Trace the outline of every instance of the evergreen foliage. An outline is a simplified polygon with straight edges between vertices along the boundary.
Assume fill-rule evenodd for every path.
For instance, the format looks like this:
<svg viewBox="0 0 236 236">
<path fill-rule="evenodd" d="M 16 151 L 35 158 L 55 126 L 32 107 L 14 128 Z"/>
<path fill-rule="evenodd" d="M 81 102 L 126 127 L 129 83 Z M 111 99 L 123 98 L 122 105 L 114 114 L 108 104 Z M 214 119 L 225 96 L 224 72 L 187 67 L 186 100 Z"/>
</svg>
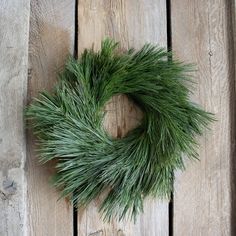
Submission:
<svg viewBox="0 0 236 236">
<path fill-rule="evenodd" d="M 104 191 L 108 192 L 101 205 L 100 210 L 105 220 L 110 220 L 114 217 L 120 220 L 126 216 L 135 218 L 138 213 L 143 210 L 143 200 L 148 196 L 163 198 L 169 198 L 173 189 L 174 171 L 178 169 L 184 169 L 184 157 L 198 158 L 197 149 L 196 135 L 201 135 L 203 130 L 213 118 L 212 114 L 206 112 L 191 102 L 189 98 L 191 83 L 191 66 L 187 65 L 176 60 L 167 60 L 172 54 L 164 49 L 148 44 L 136 52 L 133 48 L 123 53 L 119 49 L 119 44 L 108 39 L 103 41 L 99 52 L 95 52 L 93 49 L 85 50 L 78 60 L 70 58 L 59 78 L 57 85 L 52 93 L 42 92 L 39 98 L 34 100 L 27 109 L 26 116 L 32 125 L 35 134 L 39 142 L 40 160 L 44 163 L 53 159 L 57 160 L 56 168 L 58 172 L 53 179 L 56 187 L 62 190 L 62 197 L 69 197 L 75 206 L 85 206 Z M 122 139 L 114 139 L 103 129 L 104 105 L 115 94 L 125 94 L 139 106 L 144 114 L 141 124 Z"/>
</svg>

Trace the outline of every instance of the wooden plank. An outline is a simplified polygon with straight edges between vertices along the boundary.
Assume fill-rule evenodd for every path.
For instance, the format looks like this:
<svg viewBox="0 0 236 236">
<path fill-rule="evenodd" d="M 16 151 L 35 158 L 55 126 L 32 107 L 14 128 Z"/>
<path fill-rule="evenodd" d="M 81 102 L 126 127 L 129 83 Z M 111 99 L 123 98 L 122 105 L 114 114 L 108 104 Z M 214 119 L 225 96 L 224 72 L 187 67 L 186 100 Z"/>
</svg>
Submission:
<svg viewBox="0 0 236 236">
<path fill-rule="evenodd" d="M 151 42 L 165 47 L 167 42 L 166 21 L 166 0 L 123 0 L 111 1 L 103 0 L 99 1 L 93 0 L 80 0 L 78 3 L 78 52 L 81 53 L 85 47 L 90 47 L 94 44 L 94 49 L 99 49 L 101 41 L 105 37 L 111 37 L 120 42 L 123 48 L 134 47 L 138 49 L 146 42 Z M 117 235 L 136 236 L 143 235 L 148 236 L 159 235 L 163 236 L 168 235 L 168 202 L 161 202 L 151 199 L 146 201 L 144 210 L 144 214 L 139 217 L 135 225 L 131 222 L 118 223 L 114 221 L 110 224 L 103 223 L 97 211 L 101 199 L 97 199 L 86 209 L 79 211 L 78 218 L 78 235 L 94 235 L 98 236 L 103 235 Z M 119 95 L 113 98 L 106 107 L 107 113 L 105 120 L 105 126 L 112 135 L 116 137 L 121 137 L 125 135 L 128 130 L 132 129 L 137 122 L 136 116 L 140 116 L 139 110 L 124 96 Z"/>
<path fill-rule="evenodd" d="M 74 45 L 74 17 L 75 7 L 74 0 L 53 1 L 45 1 L 31 0 L 31 7 L 29 49 L 29 63 L 28 96 L 29 101 L 33 97 L 37 96 L 39 91 L 51 88 L 54 84 L 59 69 L 63 67 L 66 59 L 70 53 L 73 53 Z M 57 201 L 59 197 L 59 193 L 50 185 L 49 181 L 53 171 L 53 163 L 41 166 L 38 161 L 35 151 L 35 141 L 31 133 L 28 133 L 28 144 L 27 173 L 28 187 L 29 231 L 29 235 L 47 235 L 68 236 L 73 234 L 73 210 L 70 204 L 64 200 Z"/>
<path fill-rule="evenodd" d="M 236 203 L 235 199 L 236 193 L 236 175 L 235 177 L 236 169 L 236 162 L 235 158 L 232 158 L 231 165 L 232 166 L 231 171 L 231 217 L 231 235 L 236 235 L 236 224 L 234 223 L 236 218 L 236 210 L 235 212 L 236 207 Z M 231 3 L 231 21 L 232 25 L 231 27 L 232 31 L 228 34 L 232 34 L 233 36 L 234 51 L 234 55 L 233 59 L 234 63 L 234 82 L 236 82 L 236 4 L 236 0 L 232 0 Z M 232 136 L 235 137 L 235 118 L 235 114 L 236 113 L 232 114 L 232 123 L 231 128 Z M 236 83 L 234 85 L 235 91 L 236 89 Z M 235 104 L 234 102 L 233 100 L 233 104 Z M 234 142 L 234 140 L 231 141 Z M 235 113 L 235 108 L 234 111 Z"/>
<path fill-rule="evenodd" d="M 0 59 L 0 235 L 25 235 L 26 231 L 26 205 L 25 201 L 26 195 L 26 185 L 24 167 L 26 153 L 25 138 L 23 124 L 23 108 L 26 96 L 27 74 L 28 40 L 30 6 L 30 0 L 13 0 L 11 1 L 1 1 L 0 8 L 0 50 L 1 54 Z"/>
<path fill-rule="evenodd" d="M 199 103 L 207 110 L 215 113 L 217 121 L 211 127 L 211 131 L 207 131 L 205 136 L 200 139 L 200 161 L 193 163 L 187 163 L 187 169 L 184 173 L 178 174 L 177 180 L 175 184 L 174 203 L 174 235 L 179 236 L 186 235 L 197 236 L 202 235 L 206 236 L 231 235 L 231 175 L 230 171 L 233 158 L 233 151 L 235 143 L 232 129 L 233 125 L 235 94 L 233 72 L 233 62 L 232 37 L 230 17 L 230 1 L 224 0 L 211 0 L 207 1 L 201 0 L 174 0 L 171 5 L 172 13 L 172 42 L 173 49 L 178 57 L 186 61 L 196 63 L 198 70 L 195 75 L 198 84 L 194 95 L 193 100 Z"/>
</svg>

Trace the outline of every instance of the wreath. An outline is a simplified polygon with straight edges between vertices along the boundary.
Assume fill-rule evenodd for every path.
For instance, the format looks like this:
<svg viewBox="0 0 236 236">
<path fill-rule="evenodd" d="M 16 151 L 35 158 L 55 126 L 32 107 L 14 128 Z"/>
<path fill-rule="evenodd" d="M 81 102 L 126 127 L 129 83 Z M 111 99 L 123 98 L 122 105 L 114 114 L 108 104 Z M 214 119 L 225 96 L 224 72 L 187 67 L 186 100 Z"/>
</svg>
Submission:
<svg viewBox="0 0 236 236">
<path fill-rule="evenodd" d="M 39 142 L 40 159 L 43 163 L 56 159 L 56 173 L 53 179 L 54 186 L 62 190 L 62 197 L 69 197 L 76 207 L 86 206 L 103 192 L 107 194 L 99 207 L 104 220 L 110 220 L 114 217 L 119 220 L 125 217 L 135 218 L 139 212 L 143 210 L 143 200 L 148 196 L 163 198 L 169 198 L 173 189 L 174 171 L 178 169 L 184 169 L 184 158 L 188 157 L 193 158 L 198 158 L 196 135 L 201 135 L 203 130 L 213 118 L 211 113 L 206 112 L 189 100 L 192 67 L 176 60 L 171 59 L 171 53 L 159 47 L 147 44 L 137 51 L 130 49 L 126 51 L 120 50 L 119 44 L 107 38 L 101 45 L 101 50 L 97 52 L 92 49 L 85 49 L 79 59 L 69 58 L 64 70 L 59 75 L 58 82 L 52 93 L 42 92 L 39 98 L 34 100 L 27 109 L 26 115 L 31 124 Z M 103 127 L 104 111 L 104 105 L 116 94 L 125 94 L 136 104 L 140 107 L 143 113 L 141 124 L 121 139 L 117 139 L 110 136 Z"/>
</svg>

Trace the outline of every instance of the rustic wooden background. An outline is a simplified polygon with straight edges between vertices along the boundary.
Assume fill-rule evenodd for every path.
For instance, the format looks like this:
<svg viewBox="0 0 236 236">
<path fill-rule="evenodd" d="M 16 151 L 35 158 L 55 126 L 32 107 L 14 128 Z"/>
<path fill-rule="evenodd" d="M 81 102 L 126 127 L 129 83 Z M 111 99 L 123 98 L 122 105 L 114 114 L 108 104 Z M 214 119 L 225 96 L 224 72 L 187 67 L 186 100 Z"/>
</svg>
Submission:
<svg viewBox="0 0 236 236">
<path fill-rule="evenodd" d="M 0 0 L 0 236 L 20 236 L 24 235 L 37 236 L 162 236 L 221 236 L 236 235 L 235 176 L 236 171 L 234 158 L 235 136 L 235 70 L 236 66 L 234 58 L 236 41 L 235 20 L 235 4 L 233 0 L 70 0 Z M 151 42 L 173 50 L 180 59 L 197 64 L 195 76 L 198 83 L 192 99 L 200 104 L 207 110 L 216 114 L 217 121 L 200 141 L 200 162 L 187 163 L 187 170 L 183 173 L 176 173 L 175 191 L 170 202 L 150 199 L 145 202 L 144 214 L 140 215 L 136 224 L 128 222 L 106 224 L 101 221 L 97 212 L 100 199 L 96 199 L 88 208 L 75 212 L 66 200 L 57 201 L 59 195 L 50 185 L 48 181 L 53 171 L 53 164 L 39 166 L 35 152 L 35 141 L 30 131 L 25 131 L 23 119 L 23 108 L 41 89 L 50 89 L 53 85 L 58 72 L 63 66 L 68 54 L 78 54 L 86 47 L 94 46 L 98 50 L 101 41 L 106 35 L 121 42 L 124 48 L 132 47 L 139 48 L 146 42 Z M 113 136 L 121 137 L 136 124 L 141 115 L 139 110 L 124 96 L 116 96 L 107 105 L 107 114 L 104 125 Z"/>
</svg>

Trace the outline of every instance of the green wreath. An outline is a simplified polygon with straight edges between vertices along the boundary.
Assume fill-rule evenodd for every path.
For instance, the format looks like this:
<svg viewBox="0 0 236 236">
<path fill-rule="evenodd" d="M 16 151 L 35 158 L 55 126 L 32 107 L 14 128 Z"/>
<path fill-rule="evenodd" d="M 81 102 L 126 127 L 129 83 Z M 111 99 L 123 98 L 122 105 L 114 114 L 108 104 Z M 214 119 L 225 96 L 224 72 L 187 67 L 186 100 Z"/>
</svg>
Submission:
<svg viewBox="0 0 236 236">
<path fill-rule="evenodd" d="M 76 207 L 85 206 L 104 191 L 108 193 L 99 208 L 105 220 L 110 220 L 114 217 L 120 220 L 126 217 L 136 217 L 137 213 L 143 210 L 143 200 L 148 196 L 163 198 L 169 198 L 173 189 L 174 171 L 178 169 L 184 169 L 184 162 L 183 157 L 197 157 L 195 135 L 202 135 L 202 130 L 212 119 L 212 114 L 205 112 L 190 101 L 189 96 L 190 73 L 191 67 L 175 60 L 170 60 L 171 53 L 163 49 L 147 44 L 138 51 L 131 49 L 123 53 L 114 41 L 108 39 L 103 41 L 99 53 L 92 50 L 85 50 L 78 60 L 70 58 L 59 78 L 58 84 L 52 93 L 42 92 L 39 99 L 35 99 L 26 111 L 27 119 L 32 120 L 32 126 L 39 141 L 40 160 L 44 163 L 53 159 L 57 160 L 56 168 L 57 172 L 54 178 L 54 183 L 57 188 L 62 189 L 62 196 L 70 198 Z M 140 125 L 121 139 L 114 139 L 103 129 L 104 106 L 111 97 L 118 94 L 125 94 L 139 106 L 144 114 Z"/>
</svg>

